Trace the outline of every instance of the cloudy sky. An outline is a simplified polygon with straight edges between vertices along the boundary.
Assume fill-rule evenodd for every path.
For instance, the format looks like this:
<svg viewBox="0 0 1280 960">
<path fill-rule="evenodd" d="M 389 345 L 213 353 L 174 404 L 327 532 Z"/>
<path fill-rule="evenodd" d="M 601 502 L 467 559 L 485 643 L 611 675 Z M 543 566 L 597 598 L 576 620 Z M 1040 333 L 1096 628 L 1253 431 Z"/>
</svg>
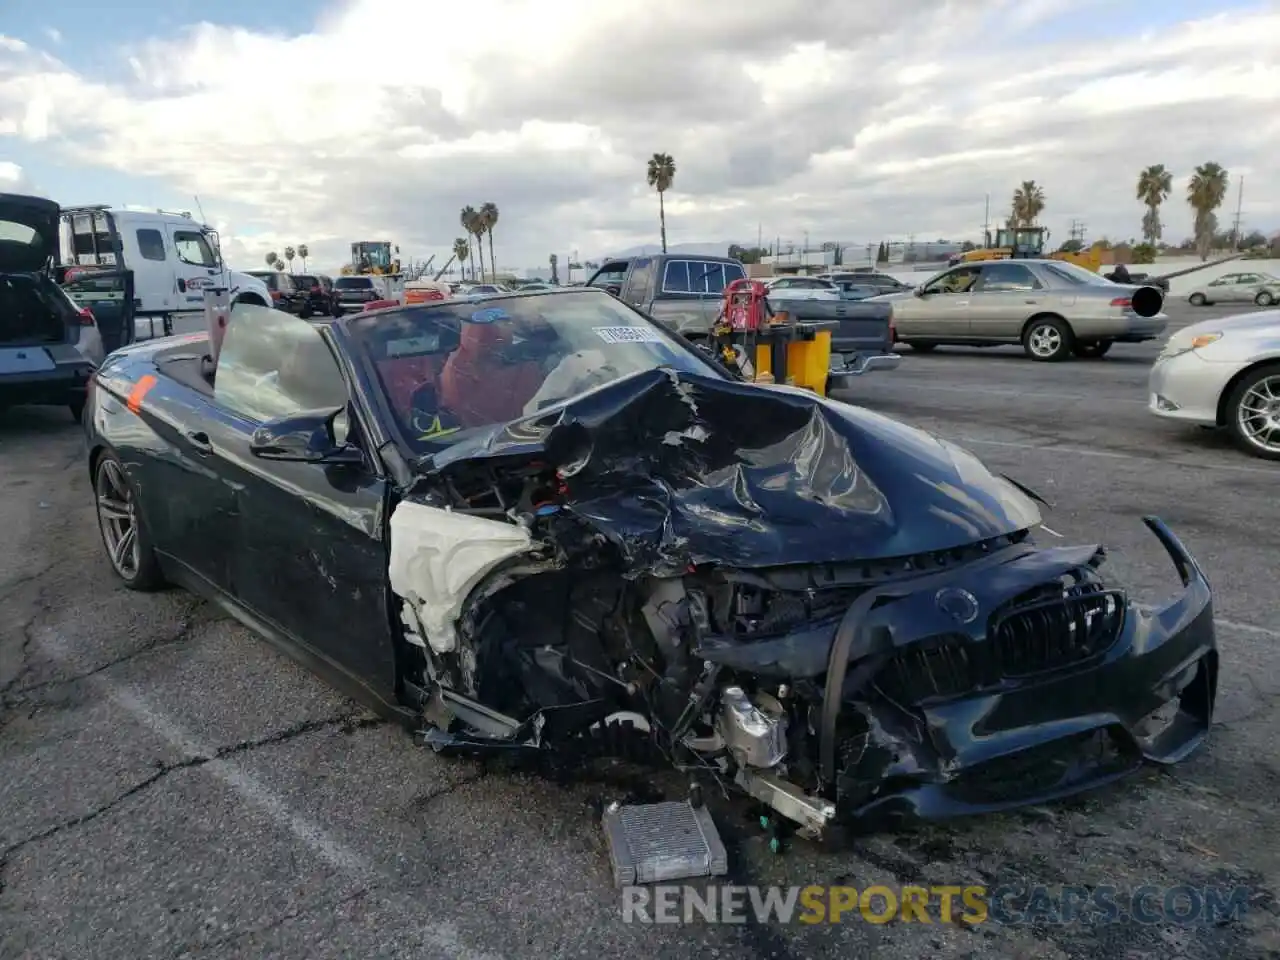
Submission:
<svg viewBox="0 0 1280 960">
<path fill-rule="evenodd" d="M 370 0 L 219 1 L 137 0 L 118 6 L 95 0 L 5 0 L 0 6 L 0 187 L 35 190 L 67 204 L 97 202 L 190 210 L 196 195 L 236 266 L 257 266 L 267 250 L 307 241 L 321 263 L 341 263 L 352 239 L 391 239 L 409 255 L 448 254 L 462 204 L 493 201 L 501 210 L 496 236 L 499 267 L 530 267 L 579 250 L 583 258 L 658 239 L 657 200 L 644 183 L 646 157 L 659 150 L 675 156 L 679 172 L 666 202 L 670 242 L 847 240 L 979 238 L 987 194 L 996 219 L 1019 181 L 1034 178 L 1048 194 L 1044 219 L 1055 239 L 1067 237 L 1072 219 L 1085 221 L 1090 237 L 1127 238 L 1139 232 L 1136 174 L 1146 164 L 1162 162 L 1176 174 L 1165 238 L 1180 241 L 1191 229 L 1184 180 L 1198 162 L 1218 161 L 1233 175 L 1224 222 L 1234 215 L 1236 183 L 1243 176 L 1245 227 L 1280 231 L 1280 4 L 1219 0 L 733 0 L 474 0 L 459 4 Z"/>
</svg>

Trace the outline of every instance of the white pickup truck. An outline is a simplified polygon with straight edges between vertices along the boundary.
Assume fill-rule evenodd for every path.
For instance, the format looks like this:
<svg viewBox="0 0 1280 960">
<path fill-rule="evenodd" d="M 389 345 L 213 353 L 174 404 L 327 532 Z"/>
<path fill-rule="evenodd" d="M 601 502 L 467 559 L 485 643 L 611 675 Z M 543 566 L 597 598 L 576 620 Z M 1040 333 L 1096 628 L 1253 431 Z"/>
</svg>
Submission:
<svg viewBox="0 0 1280 960">
<path fill-rule="evenodd" d="M 205 289 L 212 286 L 229 289 L 232 304 L 272 305 L 267 285 L 253 276 L 229 270 L 222 258 L 216 232 L 185 213 L 118 209 L 100 205 L 63 208 L 60 236 L 59 281 L 97 270 L 131 271 L 134 301 L 133 324 L 142 338 L 172 333 L 174 319 L 203 314 Z M 135 339 L 135 330 L 120 332 L 123 343 Z"/>
</svg>

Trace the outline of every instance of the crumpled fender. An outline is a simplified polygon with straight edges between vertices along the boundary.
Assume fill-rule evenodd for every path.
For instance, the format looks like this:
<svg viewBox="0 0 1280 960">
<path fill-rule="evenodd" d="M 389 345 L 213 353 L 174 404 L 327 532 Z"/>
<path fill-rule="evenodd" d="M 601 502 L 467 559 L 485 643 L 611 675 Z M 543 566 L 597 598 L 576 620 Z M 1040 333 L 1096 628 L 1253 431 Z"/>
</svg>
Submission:
<svg viewBox="0 0 1280 960">
<path fill-rule="evenodd" d="M 444 653 L 457 649 L 456 624 L 468 595 L 487 574 L 504 561 L 531 550 L 533 543 L 529 530 L 521 525 L 473 516 L 403 500 L 394 508 L 390 520 L 390 547 L 389 578 L 392 591 L 408 603 L 415 622 L 404 624 L 412 633 L 425 638 L 435 652 Z"/>
</svg>

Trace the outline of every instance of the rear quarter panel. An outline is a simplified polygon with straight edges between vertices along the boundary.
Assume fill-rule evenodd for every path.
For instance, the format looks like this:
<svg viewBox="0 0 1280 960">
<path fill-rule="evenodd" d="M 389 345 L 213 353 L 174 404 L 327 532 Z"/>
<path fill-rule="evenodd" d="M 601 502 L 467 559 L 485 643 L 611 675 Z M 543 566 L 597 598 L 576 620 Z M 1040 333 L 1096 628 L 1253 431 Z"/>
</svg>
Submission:
<svg viewBox="0 0 1280 960">
<path fill-rule="evenodd" d="M 138 506 L 156 548 L 166 552 L 176 549 L 174 533 L 199 505 L 187 502 L 201 484 L 190 482 L 190 473 L 200 468 L 185 457 L 180 439 L 198 418 L 209 400 L 191 388 L 162 373 L 155 363 L 156 355 L 189 345 L 192 357 L 207 352 L 207 336 L 200 334 L 152 340 L 126 347 L 109 355 L 94 376 L 83 421 L 88 447 L 90 476 L 103 452 L 110 449 L 121 462 L 139 496 Z"/>
</svg>

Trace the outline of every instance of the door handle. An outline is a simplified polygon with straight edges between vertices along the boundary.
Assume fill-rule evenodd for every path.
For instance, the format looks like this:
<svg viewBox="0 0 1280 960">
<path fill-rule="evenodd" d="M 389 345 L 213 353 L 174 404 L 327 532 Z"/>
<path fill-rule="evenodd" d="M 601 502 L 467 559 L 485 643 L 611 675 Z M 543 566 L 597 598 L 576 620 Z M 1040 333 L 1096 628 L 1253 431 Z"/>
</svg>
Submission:
<svg viewBox="0 0 1280 960">
<path fill-rule="evenodd" d="M 186 434 L 189 442 L 198 454 L 203 455 L 211 454 L 213 450 L 212 444 L 208 435 L 202 431 L 193 431 Z"/>
<path fill-rule="evenodd" d="M 1039 301 L 1035 299 L 1028 299 L 1024 302 L 1029 305 L 1037 305 Z"/>
<path fill-rule="evenodd" d="M 955 301 L 955 306 L 965 306 L 969 305 L 969 301 L 965 300 L 960 301 Z"/>
</svg>

